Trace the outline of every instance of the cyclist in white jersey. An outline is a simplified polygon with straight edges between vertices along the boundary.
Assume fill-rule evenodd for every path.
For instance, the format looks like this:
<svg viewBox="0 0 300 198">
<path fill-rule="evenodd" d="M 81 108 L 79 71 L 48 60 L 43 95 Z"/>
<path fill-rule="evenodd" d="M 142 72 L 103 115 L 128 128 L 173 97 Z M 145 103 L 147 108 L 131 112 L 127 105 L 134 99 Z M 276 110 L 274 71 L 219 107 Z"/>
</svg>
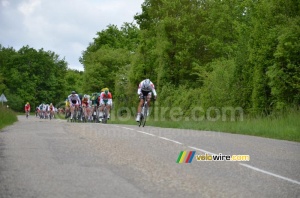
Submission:
<svg viewBox="0 0 300 198">
<path fill-rule="evenodd" d="M 43 114 L 43 118 L 46 119 L 47 117 L 47 110 L 46 112 L 47 108 L 47 104 L 43 103 L 43 108 L 42 106 L 43 110 L 42 108 Z"/>
<path fill-rule="evenodd" d="M 80 105 L 81 105 L 81 101 L 78 94 L 77 95 L 75 91 L 72 91 L 70 95 L 69 94 L 68 99 L 70 103 L 71 119 L 73 118 L 73 115 L 75 107 L 76 107 L 77 111 L 78 110 Z"/>
<path fill-rule="evenodd" d="M 136 120 L 138 123 L 140 120 L 140 115 L 142 108 L 142 106 L 144 102 L 144 98 L 147 98 L 148 108 L 149 106 L 150 108 L 150 103 L 152 95 L 153 92 L 154 98 L 156 100 L 157 95 L 154 84 L 148 79 L 144 79 L 146 80 L 141 81 L 138 88 L 137 94 L 139 95 L 140 101 L 140 102 L 138 106 L 138 110 Z M 147 114 L 149 115 L 149 108 Z"/>
</svg>

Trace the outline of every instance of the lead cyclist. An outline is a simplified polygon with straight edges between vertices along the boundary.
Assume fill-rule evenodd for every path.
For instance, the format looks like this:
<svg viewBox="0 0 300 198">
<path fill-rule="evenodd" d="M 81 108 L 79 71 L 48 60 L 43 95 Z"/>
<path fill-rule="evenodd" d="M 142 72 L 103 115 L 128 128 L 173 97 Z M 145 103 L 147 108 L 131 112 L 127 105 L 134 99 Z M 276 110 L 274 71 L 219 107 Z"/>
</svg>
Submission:
<svg viewBox="0 0 300 198">
<path fill-rule="evenodd" d="M 144 102 L 144 98 L 147 98 L 148 108 L 149 106 L 147 114 L 148 116 L 149 114 L 150 103 L 152 95 L 153 92 L 154 98 L 156 101 L 157 95 L 154 84 L 148 79 L 144 79 L 146 80 L 141 81 L 139 85 L 137 93 L 138 93 L 140 101 L 138 106 L 138 110 L 136 120 L 138 122 L 140 122 L 140 116 L 142 108 L 142 106 Z"/>
</svg>

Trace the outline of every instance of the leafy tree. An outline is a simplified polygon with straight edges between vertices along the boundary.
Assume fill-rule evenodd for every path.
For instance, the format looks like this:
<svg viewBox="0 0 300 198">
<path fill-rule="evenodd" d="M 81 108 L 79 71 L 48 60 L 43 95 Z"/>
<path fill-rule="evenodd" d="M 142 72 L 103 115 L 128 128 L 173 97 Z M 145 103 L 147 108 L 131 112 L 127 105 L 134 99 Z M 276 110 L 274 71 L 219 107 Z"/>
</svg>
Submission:
<svg viewBox="0 0 300 198">
<path fill-rule="evenodd" d="M 110 25 L 107 29 L 97 33 L 98 37 L 94 38 L 94 42 L 90 44 L 86 51 L 84 51 L 82 57 L 80 59 L 84 66 L 85 70 L 83 77 L 84 81 L 83 86 L 84 91 L 89 93 L 98 92 L 104 87 L 108 87 L 113 94 L 114 98 L 120 98 L 118 99 L 124 98 L 124 95 L 127 95 L 126 90 L 120 88 L 116 85 L 121 85 L 119 78 L 123 81 L 124 75 L 129 70 L 132 57 L 135 53 L 138 43 L 139 29 L 134 25 L 129 23 L 125 23 L 119 30 L 115 25 Z"/>
<path fill-rule="evenodd" d="M 300 46 L 299 42 L 300 38 L 300 17 L 298 17 L 289 20 L 285 27 L 280 26 L 277 49 L 274 53 L 275 60 L 273 65 L 268 68 L 267 74 L 269 78 L 269 85 L 271 88 L 271 93 L 274 98 L 275 108 L 279 110 L 292 105 L 296 105 L 300 104 L 300 60 L 299 56 L 300 52 Z"/>
<path fill-rule="evenodd" d="M 34 107 L 42 102 L 51 102 L 55 103 L 60 101 L 65 91 L 64 77 L 66 72 L 67 64 L 64 60 L 60 60 L 58 55 L 50 51 L 47 52 L 42 49 L 36 50 L 27 46 L 25 46 L 16 51 L 11 48 L 6 48 L 2 47 L 0 50 L 0 55 L 1 69 L 0 71 L 5 78 L 3 80 L 7 95 L 9 97 L 9 104 L 14 110 L 23 111 L 23 104 L 28 101 Z"/>
</svg>

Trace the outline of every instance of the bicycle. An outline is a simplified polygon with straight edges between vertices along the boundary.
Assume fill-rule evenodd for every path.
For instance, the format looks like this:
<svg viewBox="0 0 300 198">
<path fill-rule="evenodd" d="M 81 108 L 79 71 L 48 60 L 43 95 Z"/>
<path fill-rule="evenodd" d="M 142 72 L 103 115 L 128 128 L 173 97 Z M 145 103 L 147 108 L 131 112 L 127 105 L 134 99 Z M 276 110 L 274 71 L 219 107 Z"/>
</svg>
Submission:
<svg viewBox="0 0 300 198">
<path fill-rule="evenodd" d="M 51 121 L 52 118 L 54 118 L 54 111 L 52 110 L 51 109 L 49 117 Z"/>
<path fill-rule="evenodd" d="M 140 120 L 138 126 L 139 124 L 139 128 L 141 125 L 144 127 L 146 123 L 148 114 L 148 107 L 149 109 L 148 105 L 147 98 L 144 97 L 144 102 L 142 108 L 142 110 L 140 114 Z"/>
<path fill-rule="evenodd" d="M 77 121 L 79 122 L 83 122 L 83 109 L 80 105 L 78 108 L 80 109 L 77 111 Z"/>
<path fill-rule="evenodd" d="M 92 121 L 96 123 L 100 122 L 99 121 L 99 111 L 97 106 L 96 103 L 93 107 L 92 114 L 92 118 L 93 120 Z"/>
<path fill-rule="evenodd" d="M 29 114 L 29 110 L 26 110 L 26 118 L 28 119 Z"/>
<path fill-rule="evenodd" d="M 106 107 L 106 103 L 103 110 L 103 114 L 102 121 L 101 122 L 105 124 L 107 123 L 108 117 L 108 111 Z"/>
<path fill-rule="evenodd" d="M 77 116 L 78 112 L 77 107 L 74 105 L 75 106 L 74 111 L 72 117 L 71 116 L 69 117 L 71 121 L 72 122 L 76 122 L 77 120 L 77 118 L 78 114 Z"/>
<path fill-rule="evenodd" d="M 82 119 L 82 122 L 87 122 L 88 120 L 87 108 L 89 107 L 85 106 L 82 106 L 82 117 L 81 115 Z"/>
<path fill-rule="evenodd" d="M 39 115 L 40 119 L 44 119 L 45 115 L 44 117 L 44 111 L 42 110 L 41 109 Z"/>
</svg>

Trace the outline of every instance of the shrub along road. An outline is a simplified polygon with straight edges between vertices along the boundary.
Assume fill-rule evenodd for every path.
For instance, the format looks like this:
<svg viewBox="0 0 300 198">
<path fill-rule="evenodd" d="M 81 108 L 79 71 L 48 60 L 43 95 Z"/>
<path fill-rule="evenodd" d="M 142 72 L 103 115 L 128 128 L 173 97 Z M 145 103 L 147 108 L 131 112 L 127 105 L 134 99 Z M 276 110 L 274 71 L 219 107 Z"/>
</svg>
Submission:
<svg viewBox="0 0 300 198">
<path fill-rule="evenodd" d="M 43 120 L 33 117 L 18 116 L 19 121 L 13 125 L 5 128 L 0 133 L 0 197 L 126 197 L 258 197 L 300 197 L 300 143 L 233 134 L 176 129 L 169 129 L 150 127 L 141 128 L 134 126 L 86 123 L 69 123 L 63 120 Z M 250 161 L 199 161 L 205 154 L 209 156 L 242 155 L 250 155 Z M 191 163 L 184 163 L 191 151 L 195 151 L 195 156 L 191 159 Z M 186 151 L 187 156 L 182 156 L 183 163 L 177 163 L 181 151 Z"/>
</svg>

